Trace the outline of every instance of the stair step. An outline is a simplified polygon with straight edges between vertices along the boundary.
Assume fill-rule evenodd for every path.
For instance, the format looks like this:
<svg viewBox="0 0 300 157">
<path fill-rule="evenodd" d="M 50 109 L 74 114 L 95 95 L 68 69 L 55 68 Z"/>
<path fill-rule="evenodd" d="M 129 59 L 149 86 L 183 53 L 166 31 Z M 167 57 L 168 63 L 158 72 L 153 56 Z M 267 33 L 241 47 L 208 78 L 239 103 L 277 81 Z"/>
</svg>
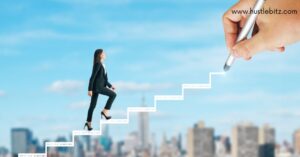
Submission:
<svg viewBox="0 0 300 157">
<path fill-rule="evenodd" d="M 211 84 L 184 84 L 181 86 L 185 89 L 210 89 L 211 88 Z"/>
<path fill-rule="evenodd" d="M 160 95 L 154 96 L 154 107 L 129 107 L 127 108 L 127 112 L 154 112 L 156 111 L 156 107 L 157 101 L 167 101 L 165 100 L 173 101 L 184 100 L 184 90 L 187 89 L 210 89 L 211 85 L 212 75 L 223 75 L 226 73 L 222 72 L 210 72 L 209 75 L 209 83 L 203 84 L 182 84 L 182 95 Z M 18 154 L 18 157 L 47 157 L 47 147 L 74 147 L 74 143 L 75 141 L 71 142 L 46 142 L 46 149 L 45 147 L 46 152 L 44 153 L 22 153 Z M 90 131 L 80 130 L 76 130 L 72 132 L 73 139 L 74 141 L 74 136 L 83 135 L 87 135 L 94 136 L 92 135 L 98 136 L 102 134 L 101 131 L 101 126 L 100 126 L 100 130 Z M 128 118 L 126 119 L 116 119 L 104 120 L 100 120 L 100 125 L 102 124 L 126 124 L 130 123 Z"/>
<path fill-rule="evenodd" d="M 46 147 L 73 147 L 74 145 L 74 143 L 72 142 L 46 142 Z"/>
<path fill-rule="evenodd" d="M 156 108 L 152 107 L 128 107 L 127 111 L 128 110 L 130 112 L 155 112 L 156 110 Z"/>
<path fill-rule="evenodd" d="M 165 101 L 170 100 L 168 101 L 172 100 L 176 101 L 177 100 L 183 100 L 183 95 L 159 95 L 154 97 L 155 101 L 161 100 L 159 101 Z"/>
<path fill-rule="evenodd" d="M 17 157 L 44 157 L 48 156 L 44 153 L 35 153 L 29 154 L 25 153 L 27 154 L 23 153 L 21 153 L 17 155 L 19 156 Z"/>
<path fill-rule="evenodd" d="M 102 120 L 101 119 L 100 124 L 128 124 L 129 123 L 129 119 L 111 119 L 109 120 Z"/>
<path fill-rule="evenodd" d="M 97 130 L 99 131 L 91 131 L 79 130 L 75 130 L 77 131 L 73 131 L 73 135 L 76 136 L 81 135 L 82 136 L 86 135 L 95 136 L 101 135 L 101 131 Z"/>
</svg>

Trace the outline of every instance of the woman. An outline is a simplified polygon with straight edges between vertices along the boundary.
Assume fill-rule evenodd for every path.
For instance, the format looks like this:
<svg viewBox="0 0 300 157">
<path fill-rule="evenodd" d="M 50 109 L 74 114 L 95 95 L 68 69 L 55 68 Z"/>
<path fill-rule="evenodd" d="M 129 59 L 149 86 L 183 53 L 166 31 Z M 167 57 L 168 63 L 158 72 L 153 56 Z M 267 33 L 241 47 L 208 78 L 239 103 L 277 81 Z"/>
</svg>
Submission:
<svg viewBox="0 0 300 157">
<path fill-rule="evenodd" d="M 111 116 L 109 116 L 109 111 L 114 100 L 116 96 L 116 95 L 115 91 L 114 93 L 115 87 L 109 83 L 107 75 L 107 72 L 105 68 L 104 61 L 106 57 L 106 55 L 102 49 L 97 49 L 94 54 L 94 58 L 93 69 L 92 74 L 90 78 L 88 90 L 88 95 L 91 96 L 91 100 L 90 105 L 88 112 L 87 121 L 84 126 L 84 129 L 86 126 L 90 132 L 93 129 L 91 125 L 93 112 L 96 106 L 99 93 L 100 94 L 105 95 L 109 97 L 104 108 L 101 112 L 101 119 L 103 115 L 107 120 L 111 119 Z"/>
</svg>

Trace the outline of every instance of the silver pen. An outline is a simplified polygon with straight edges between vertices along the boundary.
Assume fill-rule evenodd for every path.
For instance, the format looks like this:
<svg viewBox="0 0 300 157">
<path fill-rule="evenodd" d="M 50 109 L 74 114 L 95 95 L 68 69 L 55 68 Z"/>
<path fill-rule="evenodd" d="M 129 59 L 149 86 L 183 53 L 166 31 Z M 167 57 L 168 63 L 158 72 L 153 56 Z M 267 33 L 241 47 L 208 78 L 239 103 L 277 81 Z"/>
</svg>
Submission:
<svg viewBox="0 0 300 157">
<path fill-rule="evenodd" d="M 265 1 L 266 0 L 257 0 L 253 10 L 253 12 L 248 18 L 237 39 L 236 42 L 237 43 L 243 40 L 247 37 L 254 25 L 256 21 L 258 14 L 259 10 L 261 10 Z M 231 54 L 230 54 L 225 63 L 224 67 L 224 71 L 228 71 L 231 67 L 233 64 L 235 60 L 235 57 Z"/>
</svg>

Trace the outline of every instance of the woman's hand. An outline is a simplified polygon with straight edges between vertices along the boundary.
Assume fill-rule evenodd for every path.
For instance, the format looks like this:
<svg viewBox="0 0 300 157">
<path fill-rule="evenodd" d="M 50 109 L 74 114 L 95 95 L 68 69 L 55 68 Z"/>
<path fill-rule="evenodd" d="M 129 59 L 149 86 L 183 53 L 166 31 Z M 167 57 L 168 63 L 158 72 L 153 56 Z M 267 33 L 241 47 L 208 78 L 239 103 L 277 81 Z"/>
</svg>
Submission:
<svg viewBox="0 0 300 157">
<path fill-rule="evenodd" d="M 116 89 L 115 86 L 112 85 L 111 89 L 114 90 Z"/>
<path fill-rule="evenodd" d="M 88 91 L 88 95 L 91 96 L 93 95 L 93 92 L 92 91 Z"/>
<path fill-rule="evenodd" d="M 296 42 L 300 40 L 300 13 L 292 14 L 259 14 L 256 23 L 257 24 L 253 34 L 252 38 L 242 41 L 236 44 L 236 40 L 240 30 L 244 25 L 248 15 L 244 14 L 234 14 L 232 10 L 249 10 L 249 8 L 253 7 L 255 3 L 255 0 L 241 0 L 225 13 L 223 18 L 224 28 L 227 46 L 228 48 L 235 57 L 241 57 L 248 60 L 253 56 L 259 52 L 267 50 L 283 52 L 285 50 L 285 46 Z M 264 7 L 265 10 L 272 9 L 277 9 L 282 11 L 287 10 L 300 10 L 300 0 L 266 0 Z"/>
</svg>

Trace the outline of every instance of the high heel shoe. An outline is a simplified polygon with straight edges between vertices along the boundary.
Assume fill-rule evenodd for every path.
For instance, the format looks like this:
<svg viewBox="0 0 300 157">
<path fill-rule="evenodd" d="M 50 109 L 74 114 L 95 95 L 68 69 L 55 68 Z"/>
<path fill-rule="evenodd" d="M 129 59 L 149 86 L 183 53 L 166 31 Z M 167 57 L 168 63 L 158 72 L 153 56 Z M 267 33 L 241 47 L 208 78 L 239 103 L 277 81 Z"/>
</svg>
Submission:
<svg viewBox="0 0 300 157">
<path fill-rule="evenodd" d="M 109 116 L 106 116 L 104 112 L 102 110 L 101 115 L 101 119 L 103 115 L 106 119 L 107 120 L 111 119 L 113 117 Z"/>
<path fill-rule="evenodd" d="M 87 126 L 88 131 L 90 131 L 94 129 L 88 125 L 88 122 L 86 122 L 84 126 L 84 130 Z"/>
</svg>

